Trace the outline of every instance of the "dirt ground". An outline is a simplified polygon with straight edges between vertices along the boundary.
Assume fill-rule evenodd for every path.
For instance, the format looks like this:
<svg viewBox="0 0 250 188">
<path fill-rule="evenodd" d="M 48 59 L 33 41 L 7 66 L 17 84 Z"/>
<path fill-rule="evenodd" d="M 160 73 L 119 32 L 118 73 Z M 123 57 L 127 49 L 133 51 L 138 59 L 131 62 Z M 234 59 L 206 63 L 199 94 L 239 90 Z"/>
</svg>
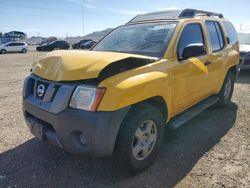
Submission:
<svg viewBox="0 0 250 188">
<path fill-rule="evenodd" d="M 70 154 L 41 142 L 35 139 L 29 132 L 24 122 L 21 109 L 22 87 L 24 77 L 28 75 L 32 63 L 44 53 L 29 52 L 26 54 L 12 54 L 0 55 L 0 187 L 174 187 L 250 187 L 250 72 L 243 72 L 240 76 L 240 78 L 236 85 L 232 103 L 226 108 L 217 108 L 213 107 L 207 110 L 192 120 L 184 126 L 174 131 L 166 131 L 165 140 L 162 150 L 153 166 L 139 175 L 133 176 L 125 176 L 116 172 L 112 161 L 112 157 L 100 158 L 89 158 Z"/>
</svg>

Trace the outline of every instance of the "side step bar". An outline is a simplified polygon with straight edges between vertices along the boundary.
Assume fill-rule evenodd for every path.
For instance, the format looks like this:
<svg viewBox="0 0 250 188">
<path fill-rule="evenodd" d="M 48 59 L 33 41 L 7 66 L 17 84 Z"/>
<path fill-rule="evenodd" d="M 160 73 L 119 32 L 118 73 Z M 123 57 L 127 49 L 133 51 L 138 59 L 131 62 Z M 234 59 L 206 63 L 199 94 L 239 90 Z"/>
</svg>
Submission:
<svg viewBox="0 0 250 188">
<path fill-rule="evenodd" d="M 220 100 L 218 96 L 212 96 L 195 105 L 189 109 L 183 112 L 179 115 L 177 115 L 174 119 L 169 122 L 168 126 L 172 129 L 176 129 L 178 128 L 193 118 L 197 115 L 202 112 L 209 107 L 213 105 Z"/>
</svg>

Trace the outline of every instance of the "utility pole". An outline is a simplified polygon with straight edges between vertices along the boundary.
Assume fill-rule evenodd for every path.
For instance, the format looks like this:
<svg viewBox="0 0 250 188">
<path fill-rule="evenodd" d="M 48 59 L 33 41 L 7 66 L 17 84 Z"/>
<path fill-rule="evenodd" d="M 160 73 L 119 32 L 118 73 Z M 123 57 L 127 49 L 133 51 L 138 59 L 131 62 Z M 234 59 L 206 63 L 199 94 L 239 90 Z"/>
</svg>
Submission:
<svg viewBox="0 0 250 188">
<path fill-rule="evenodd" d="M 84 22 L 84 5 L 81 5 L 82 11 L 82 26 L 83 32 L 82 30 L 83 34 L 83 38 L 85 34 L 85 33 L 84 29 L 85 31 Z"/>
</svg>

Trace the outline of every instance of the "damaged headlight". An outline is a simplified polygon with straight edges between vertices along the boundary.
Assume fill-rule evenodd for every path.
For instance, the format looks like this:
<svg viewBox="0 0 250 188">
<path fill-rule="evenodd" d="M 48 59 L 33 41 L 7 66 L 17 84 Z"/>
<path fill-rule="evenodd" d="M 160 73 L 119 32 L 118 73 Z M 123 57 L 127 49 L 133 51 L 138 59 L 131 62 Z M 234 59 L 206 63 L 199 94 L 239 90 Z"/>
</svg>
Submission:
<svg viewBox="0 0 250 188">
<path fill-rule="evenodd" d="M 100 88 L 88 86 L 85 86 L 81 85 L 83 86 L 78 86 L 75 90 L 71 98 L 71 100 L 69 106 L 72 108 L 90 111 L 96 111 L 96 110 L 98 107 L 104 94 L 106 89 L 104 88 Z"/>
</svg>

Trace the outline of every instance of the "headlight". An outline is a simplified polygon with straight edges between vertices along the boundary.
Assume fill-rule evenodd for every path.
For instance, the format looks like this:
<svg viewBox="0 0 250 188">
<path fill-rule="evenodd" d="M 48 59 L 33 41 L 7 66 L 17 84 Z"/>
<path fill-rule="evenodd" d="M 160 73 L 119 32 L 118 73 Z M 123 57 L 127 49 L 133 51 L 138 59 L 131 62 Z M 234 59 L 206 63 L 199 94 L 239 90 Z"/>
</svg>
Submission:
<svg viewBox="0 0 250 188">
<path fill-rule="evenodd" d="M 99 88 L 87 86 L 78 86 L 75 90 L 71 98 L 71 100 L 69 106 L 73 108 L 90 111 L 96 111 L 97 108 L 100 103 L 103 96 L 105 92 L 105 88 Z"/>
</svg>

